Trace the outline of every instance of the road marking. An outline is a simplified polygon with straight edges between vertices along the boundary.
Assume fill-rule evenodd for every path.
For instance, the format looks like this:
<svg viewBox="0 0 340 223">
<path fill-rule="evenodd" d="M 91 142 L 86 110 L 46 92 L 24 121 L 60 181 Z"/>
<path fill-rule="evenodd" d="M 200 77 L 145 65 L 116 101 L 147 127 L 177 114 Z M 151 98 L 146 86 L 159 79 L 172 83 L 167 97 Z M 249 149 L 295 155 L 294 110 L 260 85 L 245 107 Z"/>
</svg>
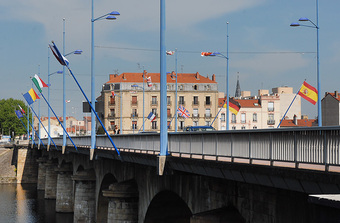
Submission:
<svg viewBox="0 0 340 223">
<path fill-rule="evenodd" d="M 1 156 L 9 151 L 5 151 L 1 153 L 0 152 L 0 156 Z"/>
</svg>

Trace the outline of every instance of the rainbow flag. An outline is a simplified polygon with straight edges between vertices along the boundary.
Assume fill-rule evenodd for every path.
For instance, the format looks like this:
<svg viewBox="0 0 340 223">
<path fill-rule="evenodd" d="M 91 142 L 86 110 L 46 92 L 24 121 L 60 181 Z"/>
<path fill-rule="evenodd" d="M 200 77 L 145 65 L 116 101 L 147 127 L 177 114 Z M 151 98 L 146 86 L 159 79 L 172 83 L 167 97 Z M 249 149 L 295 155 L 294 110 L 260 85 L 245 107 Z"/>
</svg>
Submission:
<svg viewBox="0 0 340 223">
<path fill-rule="evenodd" d="M 301 86 L 300 90 L 298 94 L 303 98 L 305 99 L 314 105 L 315 105 L 318 99 L 318 93 L 317 89 L 310 85 L 305 81 L 304 81 L 302 86 Z"/>
<path fill-rule="evenodd" d="M 31 88 L 28 92 L 23 95 L 29 105 L 30 105 L 35 102 L 36 99 L 40 99 L 36 92 L 35 92 L 33 88 Z"/>
</svg>

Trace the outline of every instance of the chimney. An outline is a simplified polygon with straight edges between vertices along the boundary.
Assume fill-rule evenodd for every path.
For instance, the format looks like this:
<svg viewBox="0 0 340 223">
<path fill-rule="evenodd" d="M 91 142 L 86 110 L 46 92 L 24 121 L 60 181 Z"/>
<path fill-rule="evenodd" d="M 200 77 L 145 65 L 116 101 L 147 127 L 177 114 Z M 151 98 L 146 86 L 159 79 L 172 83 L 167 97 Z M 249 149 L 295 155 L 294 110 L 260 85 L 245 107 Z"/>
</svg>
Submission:
<svg viewBox="0 0 340 223">
<path fill-rule="evenodd" d="M 199 79 L 199 75 L 198 71 L 195 75 L 195 77 L 198 81 Z"/>
<path fill-rule="evenodd" d="M 143 70 L 143 77 L 144 79 L 147 74 L 147 71 L 145 70 Z"/>
<path fill-rule="evenodd" d="M 293 122 L 296 126 L 297 124 L 297 117 L 294 113 Z"/>
<path fill-rule="evenodd" d="M 125 80 L 126 80 L 125 77 L 125 73 L 122 74 L 122 79 Z"/>
<path fill-rule="evenodd" d="M 336 91 L 334 92 L 335 98 L 338 98 L 338 91 Z"/>
<path fill-rule="evenodd" d="M 212 81 L 216 81 L 216 77 L 214 73 L 212 76 Z"/>
</svg>

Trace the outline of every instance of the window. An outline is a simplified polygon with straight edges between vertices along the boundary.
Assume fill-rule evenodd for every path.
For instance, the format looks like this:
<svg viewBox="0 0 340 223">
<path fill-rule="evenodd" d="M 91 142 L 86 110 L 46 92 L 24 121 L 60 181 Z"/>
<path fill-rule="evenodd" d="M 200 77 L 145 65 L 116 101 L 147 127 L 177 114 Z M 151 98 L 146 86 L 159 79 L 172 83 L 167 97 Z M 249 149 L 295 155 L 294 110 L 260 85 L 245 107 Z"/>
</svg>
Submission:
<svg viewBox="0 0 340 223">
<path fill-rule="evenodd" d="M 109 116 L 111 117 L 115 117 L 115 109 L 110 109 L 110 113 Z"/>
<path fill-rule="evenodd" d="M 152 124 L 152 129 L 157 129 L 157 121 L 153 121 Z"/>
<path fill-rule="evenodd" d="M 257 113 L 253 113 L 253 122 L 257 122 Z"/>
<path fill-rule="evenodd" d="M 241 115 L 241 123 L 246 123 L 246 115 L 247 114 L 243 113 Z"/>
<path fill-rule="evenodd" d="M 198 110 L 199 109 L 195 108 L 193 110 L 193 117 L 198 117 Z"/>
<path fill-rule="evenodd" d="M 268 114 L 268 120 L 267 124 L 270 125 L 274 125 L 275 124 L 274 115 L 275 114 Z"/>
<path fill-rule="evenodd" d="M 274 110 L 274 102 L 268 102 L 268 112 L 273 112 Z"/>
<path fill-rule="evenodd" d="M 206 105 L 210 105 L 211 104 L 210 97 L 211 96 L 206 96 Z"/>
<path fill-rule="evenodd" d="M 184 96 L 179 96 L 179 105 L 184 105 L 185 104 L 184 101 Z"/>
<path fill-rule="evenodd" d="M 183 130 L 184 128 L 184 121 L 180 121 L 179 124 L 179 129 Z"/>
<path fill-rule="evenodd" d="M 193 103 L 194 105 L 198 105 L 199 104 L 198 97 L 199 96 L 194 96 L 193 99 Z"/>
<path fill-rule="evenodd" d="M 242 126 L 241 129 L 244 130 L 245 128 L 245 126 Z"/>
<path fill-rule="evenodd" d="M 198 126 L 198 121 L 193 121 L 193 126 Z"/>
<path fill-rule="evenodd" d="M 232 126 L 232 130 L 236 130 L 236 126 Z"/>
<path fill-rule="evenodd" d="M 132 129 L 135 130 L 137 129 L 137 121 L 132 121 Z"/>
<path fill-rule="evenodd" d="M 257 129 L 257 126 L 253 126 L 253 129 Z"/>
<path fill-rule="evenodd" d="M 171 117 L 171 114 L 170 109 L 167 109 L 167 117 Z"/>
<path fill-rule="evenodd" d="M 171 129 L 171 122 L 169 121 L 167 121 L 167 128 L 170 129 Z"/>
<path fill-rule="evenodd" d="M 157 105 L 157 96 L 152 96 L 152 105 Z"/>
<path fill-rule="evenodd" d="M 205 124 L 205 126 L 210 126 L 211 121 L 210 123 L 210 121 L 206 121 Z"/>
<path fill-rule="evenodd" d="M 232 114 L 232 118 L 231 123 L 236 123 L 236 115 L 234 114 Z"/>
<path fill-rule="evenodd" d="M 132 117 L 138 117 L 137 110 L 138 109 L 132 109 Z"/>
<path fill-rule="evenodd" d="M 221 113 L 221 121 L 224 122 L 226 121 L 226 118 L 225 113 Z"/>
<path fill-rule="evenodd" d="M 111 127 L 114 127 L 115 125 L 115 121 L 111 121 L 110 123 Z"/>
<path fill-rule="evenodd" d="M 167 105 L 171 105 L 170 96 L 167 96 Z"/>
<path fill-rule="evenodd" d="M 194 90 L 198 90 L 198 86 L 196 85 L 194 85 L 193 88 Z"/>
<path fill-rule="evenodd" d="M 153 107 L 152 112 L 156 117 L 157 115 L 157 110 L 158 109 L 154 108 Z"/>
<path fill-rule="evenodd" d="M 115 104 L 115 97 L 110 97 L 110 104 L 113 105 Z"/>
<path fill-rule="evenodd" d="M 205 113 L 205 117 L 211 117 L 211 112 L 210 108 L 206 108 Z"/>
<path fill-rule="evenodd" d="M 132 96 L 132 103 L 133 105 L 137 105 L 137 96 Z"/>
</svg>

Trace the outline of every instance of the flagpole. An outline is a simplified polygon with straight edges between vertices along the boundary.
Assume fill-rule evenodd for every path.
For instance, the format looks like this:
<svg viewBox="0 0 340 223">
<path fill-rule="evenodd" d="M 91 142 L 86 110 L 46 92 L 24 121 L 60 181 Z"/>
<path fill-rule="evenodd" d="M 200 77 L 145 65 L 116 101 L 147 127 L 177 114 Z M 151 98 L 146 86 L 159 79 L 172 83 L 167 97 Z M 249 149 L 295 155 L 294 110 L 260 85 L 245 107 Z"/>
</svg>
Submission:
<svg viewBox="0 0 340 223">
<path fill-rule="evenodd" d="M 18 117 L 18 118 L 24 127 L 26 129 L 27 129 L 26 125 L 25 125 L 21 119 L 21 118 Z M 34 145 L 36 145 L 34 141 L 33 140 Z"/>
<path fill-rule="evenodd" d="M 48 102 L 43 94 L 41 92 L 41 95 L 44 99 L 47 104 L 52 111 L 54 115 L 57 119 L 59 123 L 62 127 L 64 131 L 74 146 L 77 151 L 77 147 L 70 136 L 69 135 L 65 128 L 59 119 L 49 103 Z"/>
<path fill-rule="evenodd" d="M 176 117 L 177 113 L 177 110 L 174 116 L 173 116 L 168 126 L 168 129 L 170 127 L 172 120 Z M 176 129 L 175 132 L 177 132 Z"/>
<path fill-rule="evenodd" d="M 48 135 L 53 143 L 56 149 L 57 149 L 57 147 L 55 143 L 48 132 L 45 127 L 42 123 L 40 119 L 38 119 L 40 124 L 41 124 L 45 131 Z M 29 106 L 37 118 L 38 118 L 36 113 L 32 107 L 30 106 Z M 39 138 L 40 140 L 40 137 Z"/>
<path fill-rule="evenodd" d="M 226 99 L 223 105 L 222 105 L 217 114 L 212 122 L 210 126 L 212 126 L 215 120 L 223 108 L 224 104 L 225 105 L 227 101 Z"/>
<path fill-rule="evenodd" d="M 145 117 L 143 123 L 143 124 L 140 128 L 138 132 L 140 132 L 141 128 L 143 128 L 143 133 L 144 131 L 144 125 L 147 119 Z"/>
<path fill-rule="evenodd" d="M 289 106 L 282 118 L 278 126 L 276 127 L 279 128 L 286 115 L 289 110 L 291 106 L 295 100 L 298 94 L 301 89 L 302 85 L 297 92 L 295 96 Z"/>
<path fill-rule="evenodd" d="M 28 118 L 29 125 L 30 123 L 32 130 L 32 134 L 33 136 L 33 130 L 36 134 L 36 132 L 33 125 L 29 120 Z M 42 145 L 43 145 L 44 148 L 45 146 L 42 141 L 40 137 L 38 135 L 39 140 L 40 140 Z M 34 143 L 35 146 L 36 144 L 34 141 L 33 137 L 32 136 L 32 142 Z M 29 112 L 29 109 L 28 110 Z"/>
<path fill-rule="evenodd" d="M 79 83 L 75 77 L 73 73 L 67 64 L 66 65 L 66 66 L 68 69 L 73 78 L 81 91 L 83 95 L 87 101 L 90 106 L 91 109 L 93 113 L 94 113 L 105 132 L 110 141 L 117 153 L 120 160 L 122 160 L 119 150 L 118 150 L 109 134 L 106 129 L 104 125 L 100 119 L 92 104 L 89 100 L 85 93 L 81 87 Z M 90 120 L 93 122 L 96 120 Z M 93 155 L 94 154 L 90 155 L 93 156 Z"/>
</svg>

